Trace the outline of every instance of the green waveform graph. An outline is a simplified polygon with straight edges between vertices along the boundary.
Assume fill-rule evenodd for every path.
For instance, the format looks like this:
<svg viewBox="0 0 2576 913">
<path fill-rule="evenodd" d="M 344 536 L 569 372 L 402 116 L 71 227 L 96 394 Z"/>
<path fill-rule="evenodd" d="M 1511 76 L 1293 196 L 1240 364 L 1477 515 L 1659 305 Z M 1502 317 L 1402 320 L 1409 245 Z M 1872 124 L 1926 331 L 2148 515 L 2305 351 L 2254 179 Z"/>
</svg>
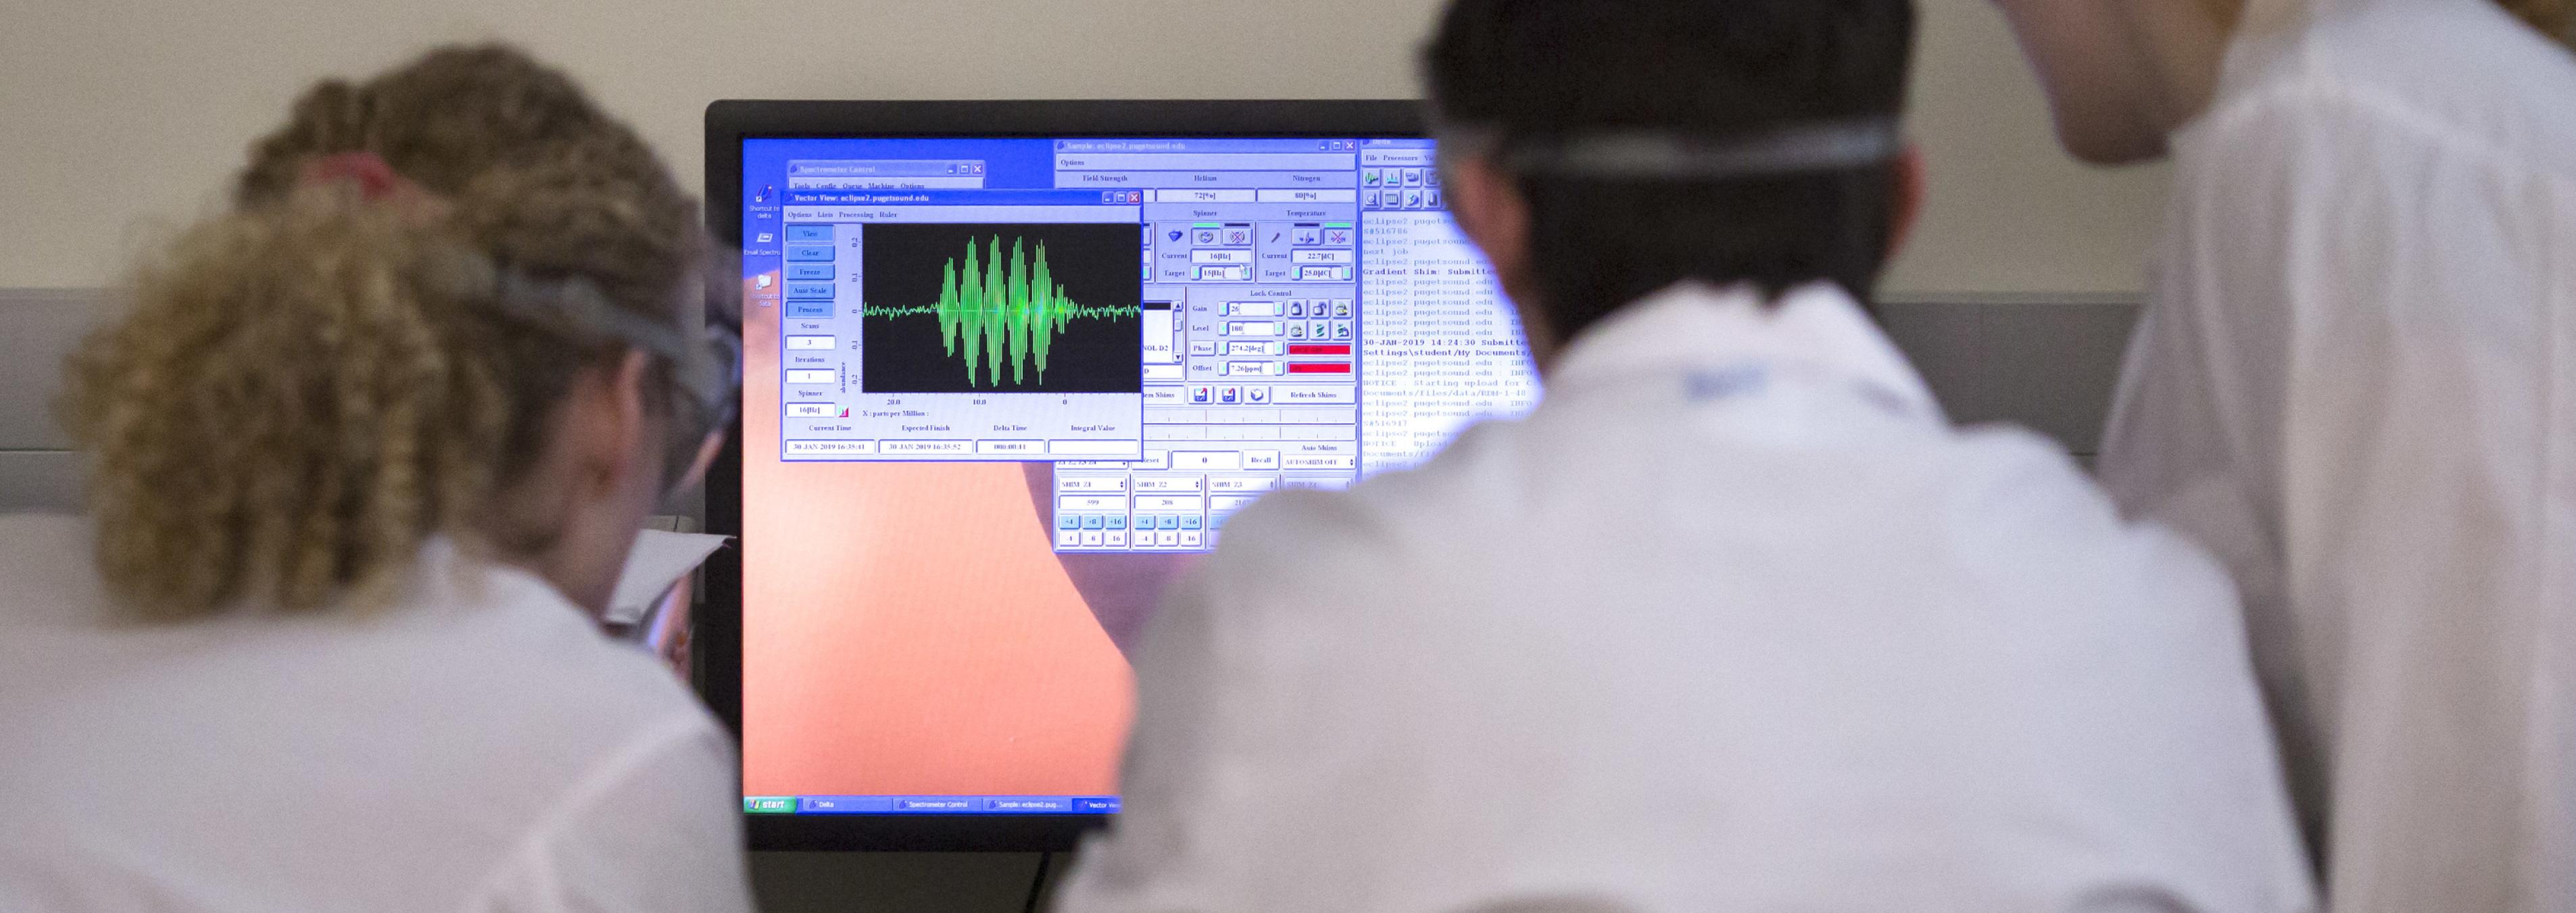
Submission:
<svg viewBox="0 0 2576 913">
<path fill-rule="evenodd" d="M 1013 238 L 1006 258 L 1001 237 L 993 236 L 987 252 L 970 239 L 962 263 L 953 257 L 945 264 L 939 297 L 933 304 L 906 306 L 863 305 L 862 316 L 888 319 L 936 317 L 947 355 L 963 359 L 969 387 L 1001 386 L 1004 365 L 1008 365 L 1011 385 L 1025 385 L 1033 367 L 1038 383 L 1044 384 L 1051 348 L 1075 320 L 1112 320 L 1140 318 L 1140 305 L 1089 307 L 1070 299 L 1063 285 L 1054 281 L 1043 240 L 1032 247 L 1022 238 Z"/>
</svg>

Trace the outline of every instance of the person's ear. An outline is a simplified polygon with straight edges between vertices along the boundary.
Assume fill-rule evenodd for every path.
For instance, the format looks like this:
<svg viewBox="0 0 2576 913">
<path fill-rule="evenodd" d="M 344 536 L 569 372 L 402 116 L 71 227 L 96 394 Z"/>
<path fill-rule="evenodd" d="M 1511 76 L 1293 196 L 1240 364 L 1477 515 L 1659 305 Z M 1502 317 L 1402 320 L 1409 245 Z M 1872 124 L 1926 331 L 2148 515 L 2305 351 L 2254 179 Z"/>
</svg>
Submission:
<svg viewBox="0 0 2576 913">
<path fill-rule="evenodd" d="M 1529 205 L 1512 175 L 1480 158 L 1462 157 L 1446 163 L 1441 177 L 1451 212 L 1462 233 L 1479 248 L 1507 286 L 1527 273 L 1531 229 Z M 1520 289 L 1506 289 L 1518 298 Z"/>
<path fill-rule="evenodd" d="M 646 454 L 660 449 L 647 446 L 651 430 L 645 402 L 647 385 L 651 382 L 649 355 L 631 350 L 616 359 L 584 373 L 568 403 L 566 429 L 570 435 L 574 474 L 570 483 L 579 486 L 578 495 L 585 501 L 604 499 L 633 484 L 635 475 L 652 468 L 647 465 Z"/>
<path fill-rule="evenodd" d="M 1926 160 L 1919 146 L 1909 144 L 1892 164 L 1893 180 L 1890 189 L 1890 235 L 1883 262 L 1892 263 L 1904 251 L 1919 220 L 1928 192 L 1928 176 Z"/>
<path fill-rule="evenodd" d="M 720 456 L 728 437 L 722 428 L 709 433 L 703 440 L 689 465 L 672 486 L 672 492 L 684 492 L 695 488 L 704 482 L 706 476 L 715 462 Z"/>
<path fill-rule="evenodd" d="M 1494 271 L 1498 285 L 1515 306 L 1535 363 L 1544 371 L 1553 361 L 1556 341 L 1552 330 L 1534 307 L 1537 301 L 1532 258 L 1532 219 L 1530 203 L 1513 174 L 1480 158 L 1460 157 L 1443 164 L 1442 181 L 1451 215 L 1462 233 L 1479 248 Z"/>
</svg>

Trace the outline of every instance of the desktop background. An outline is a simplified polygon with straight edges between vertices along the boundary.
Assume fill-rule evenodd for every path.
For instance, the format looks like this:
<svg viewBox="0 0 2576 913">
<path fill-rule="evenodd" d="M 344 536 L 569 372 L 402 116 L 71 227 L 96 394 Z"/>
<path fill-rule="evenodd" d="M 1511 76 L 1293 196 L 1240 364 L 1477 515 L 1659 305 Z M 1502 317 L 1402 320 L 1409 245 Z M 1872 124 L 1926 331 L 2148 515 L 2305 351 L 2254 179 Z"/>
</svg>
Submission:
<svg viewBox="0 0 2576 913">
<path fill-rule="evenodd" d="M 1132 712 L 1131 670 L 1058 561 L 1019 464 L 785 463 L 778 458 L 780 402 L 777 384 L 749 383 L 744 388 L 744 535 L 759 546 L 744 551 L 743 688 L 744 789 L 750 795 L 1114 795 L 1117 765 Z M 778 371 L 779 313 L 754 294 L 746 315 L 746 377 L 771 377 Z"/>
</svg>

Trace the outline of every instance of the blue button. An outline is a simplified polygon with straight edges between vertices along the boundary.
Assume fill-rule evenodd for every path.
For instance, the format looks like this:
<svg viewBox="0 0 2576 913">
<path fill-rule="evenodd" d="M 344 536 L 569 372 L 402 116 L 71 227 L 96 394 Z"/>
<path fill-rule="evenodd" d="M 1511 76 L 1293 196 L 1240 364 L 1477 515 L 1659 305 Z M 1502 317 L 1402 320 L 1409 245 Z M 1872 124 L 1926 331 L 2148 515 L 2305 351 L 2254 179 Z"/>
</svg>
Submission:
<svg viewBox="0 0 2576 913">
<path fill-rule="evenodd" d="M 1082 517 L 1083 530 L 1101 530 L 1105 528 L 1104 518 L 1095 514 Z"/>
<path fill-rule="evenodd" d="M 828 282 L 790 282 L 786 288 L 786 297 L 792 300 L 811 299 L 832 299 L 835 295 L 835 286 Z"/>
<path fill-rule="evenodd" d="M 821 281 L 828 281 L 835 278 L 834 268 L 831 264 L 811 263 L 788 265 L 786 278 L 790 280 Z"/>
<path fill-rule="evenodd" d="M 1164 530 L 1175 530 L 1179 528 L 1179 517 L 1176 515 L 1162 515 L 1157 522 L 1158 528 Z"/>
<path fill-rule="evenodd" d="M 1180 517 L 1181 529 L 1186 530 L 1197 530 L 1201 529 L 1201 517 L 1194 515 Z"/>
<path fill-rule="evenodd" d="M 791 318 L 810 319 L 823 319 L 833 317 L 833 303 L 829 301 L 789 301 L 785 308 L 787 316 Z"/>
<path fill-rule="evenodd" d="M 1083 797 L 1073 799 L 1074 812 L 1083 813 L 1095 813 L 1099 814 L 1116 813 L 1120 811 L 1121 800 L 1117 797 Z"/>
<path fill-rule="evenodd" d="M 834 240 L 832 225 L 790 225 L 786 227 L 787 239 L 790 243 L 803 242 L 818 242 L 829 244 Z"/>
<path fill-rule="evenodd" d="M 974 799 L 962 797 L 915 797 L 898 799 L 894 806 L 898 811 L 968 812 L 977 811 L 977 804 Z"/>
<path fill-rule="evenodd" d="M 801 797 L 799 804 L 799 812 L 809 814 L 848 814 L 881 813 L 894 810 L 893 802 L 885 797 L 850 796 Z"/>
<path fill-rule="evenodd" d="M 1112 530 L 1119 530 L 1124 531 L 1127 527 L 1127 517 L 1120 515 L 1114 515 L 1107 518 L 1107 529 Z"/>
<path fill-rule="evenodd" d="M 1060 516 L 1059 523 L 1059 528 L 1065 530 L 1078 530 L 1080 527 L 1080 519 L 1077 515 L 1067 515 Z"/>
<path fill-rule="evenodd" d="M 986 799 L 985 811 L 1032 813 L 1060 813 L 1073 811 L 1072 799 L 1067 798 L 1045 797 L 1006 797 Z"/>
<path fill-rule="evenodd" d="M 829 262 L 833 260 L 835 252 L 832 245 L 791 245 L 787 247 L 786 260 L 793 262 Z"/>
</svg>

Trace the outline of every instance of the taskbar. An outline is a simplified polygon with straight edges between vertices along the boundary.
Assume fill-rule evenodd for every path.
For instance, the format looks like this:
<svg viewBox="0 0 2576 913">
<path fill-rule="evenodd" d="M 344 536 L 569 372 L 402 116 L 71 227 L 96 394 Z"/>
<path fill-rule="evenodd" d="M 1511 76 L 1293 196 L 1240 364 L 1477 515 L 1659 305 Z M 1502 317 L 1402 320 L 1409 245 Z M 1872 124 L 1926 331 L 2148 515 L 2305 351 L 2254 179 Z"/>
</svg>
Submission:
<svg viewBox="0 0 2576 913">
<path fill-rule="evenodd" d="M 1088 815 L 1118 813 L 1121 799 L 1109 796 L 745 796 L 743 810 L 749 814 L 840 815 L 935 814 L 964 815 Z"/>
</svg>

